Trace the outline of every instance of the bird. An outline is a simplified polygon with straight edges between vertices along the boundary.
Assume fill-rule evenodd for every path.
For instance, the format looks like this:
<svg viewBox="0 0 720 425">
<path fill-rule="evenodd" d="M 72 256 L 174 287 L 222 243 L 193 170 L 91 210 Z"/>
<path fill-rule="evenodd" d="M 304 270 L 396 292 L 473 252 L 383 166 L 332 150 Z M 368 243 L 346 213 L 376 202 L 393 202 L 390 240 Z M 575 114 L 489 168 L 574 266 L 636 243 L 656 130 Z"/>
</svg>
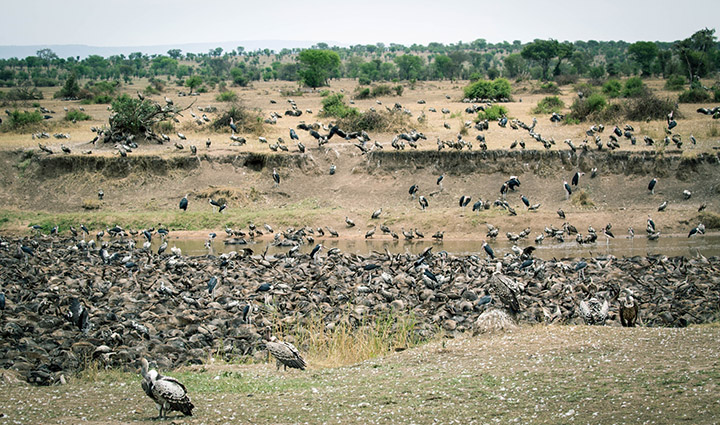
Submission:
<svg viewBox="0 0 720 425">
<path fill-rule="evenodd" d="M 334 175 L 336 172 L 336 166 L 335 164 L 331 164 L 329 171 L 330 176 L 331 175 Z"/>
<path fill-rule="evenodd" d="M 468 196 L 462 195 L 459 201 L 459 206 L 462 207 L 466 207 L 470 202 L 472 198 Z"/>
<path fill-rule="evenodd" d="M 594 296 L 587 301 L 581 301 L 579 307 L 581 315 L 587 325 L 604 325 L 607 318 L 609 307 L 607 300 L 605 300 L 601 303 L 599 299 Z"/>
<path fill-rule="evenodd" d="M 482 246 L 482 247 L 491 259 L 494 259 L 495 257 L 494 250 L 488 245 L 486 241 L 483 241 Z"/>
<path fill-rule="evenodd" d="M 212 295 L 218 283 L 218 280 L 217 276 L 212 276 L 208 282 L 207 285 L 208 293 Z"/>
<path fill-rule="evenodd" d="M 427 199 L 423 196 L 421 195 L 418 200 L 422 210 L 424 210 L 428 207 L 428 203 Z"/>
<path fill-rule="evenodd" d="M 517 297 L 520 292 L 520 287 L 517 282 L 501 273 L 502 264 L 499 261 L 496 265 L 496 270 L 490 278 L 490 284 L 499 300 L 514 314 L 516 314 L 520 311 L 519 304 Z"/>
<path fill-rule="evenodd" d="M 563 181 L 563 185 L 566 195 L 566 200 L 568 199 L 571 194 L 572 196 L 572 191 L 571 187 L 568 183 L 567 181 Z"/>
<path fill-rule="evenodd" d="M 167 105 L 173 105 L 173 101 L 166 96 L 165 95 L 164 99 Z"/>
<path fill-rule="evenodd" d="M 376 227 L 373 227 L 373 229 L 368 230 L 365 235 L 365 239 L 371 238 L 374 234 L 376 230 Z"/>
<path fill-rule="evenodd" d="M 71 153 L 71 149 L 63 144 L 61 144 L 61 149 L 64 153 L 69 154 Z"/>
<path fill-rule="evenodd" d="M 563 219 L 567 218 L 566 217 L 565 213 L 562 209 L 558 209 L 557 212 L 558 216 Z"/>
<path fill-rule="evenodd" d="M 379 209 L 374 211 L 371 216 L 371 219 L 378 219 L 382 212 L 382 208 Z"/>
<path fill-rule="evenodd" d="M 661 212 L 665 210 L 668 204 L 668 202 L 667 201 L 663 201 L 658 208 L 658 211 Z"/>
<path fill-rule="evenodd" d="M 525 195 L 521 195 L 521 199 L 523 203 L 527 207 L 531 206 L 530 205 L 530 203 L 528 199 Z"/>
<path fill-rule="evenodd" d="M 275 168 L 273 168 L 272 177 L 274 181 L 274 187 L 278 187 L 280 183 L 280 176 L 277 172 Z"/>
<path fill-rule="evenodd" d="M 230 119 L 229 126 L 230 126 L 233 133 L 238 131 L 236 124 L 235 125 L 233 117 L 230 117 Z"/>
<path fill-rule="evenodd" d="M 181 200 L 179 203 L 179 208 L 184 211 L 187 211 L 188 203 L 188 197 L 187 199 L 188 194 L 186 194 Z"/>
<path fill-rule="evenodd" d="M 303 370 L 308 366 L 302 356 L 294 345 L 288 342 L 280 341 L 273 335 L 265 344 L 268 351 L 276 360 L 276 366 L 278 371 L 282 365 L 286 371 L 288 367 Z"/>
<path fill-rule="evenodd" d="M 177 136 L 182 140 L 187 140 L 186 136 L 183 133 L 177 132 Z"/>
<path fill-rule="evenodd" d="M 571 182 L 572 185 L 574 186 L 578 186 L 579 182 L 579 178 L 585 173 L 577 172 L 573 175 Z"/>
<path fill-rule="evenodd" d="M 209 137 L 205 143 L 207 149 L 209 149 L 211 145 L 212 142 L 211 141 Z"/>
<path fill-rule="evenodd" d="M 652 233 L 656 231 L 656 226 L 650 215 L 648 215 L 647 224 L 647 229 L 648 233 Z"/>
<path fill-rule="evenodd" d="M 103 200 L 104 196 L 104 192 L 101 188 L 98 192 L 98 198 L 99 200 Z"/>
<path fill-rule="evenodd" d="M 294 129 L 290 128 L 289 131 L 290 136 L 291 140 L 299 140 L 299 138 L 297 134 Z"/>
<path fill-rule="evenodd" d="M 6 307 L 6 297 L 4 293 L 2 292 L 0 292 L 0 311 L 4 311 Z"/>
<path fill-rule="evenodd" d="M 141 386 L 146 395 L 153 400 L 158 408 L 159 414 L 158 418 L 165 418 L 167 414 L 173 411 L 178 411 L 182 413 L 186 416 L 192 416 L 192 411 L 194 407 L 187 393 L 186 387 L 176 379 L 171 377 L 161 375 L 155 370 L 148 370 L 149 364 L 145 358 L 141 358 L 141 374 L 143 378 Z"/>
<path fill-rule="evenodd" d="M 654 194 L 654 190 L 657 183 L 657 179 L 655 178 L 654 178 L 649 182 L 648 186 L 648 190 L 652 193 L 650 194 Z"/>
<path fill-rule="evenodd" d="M 409 189 L 408 193 L 410 194 L 413 200 L 414 200 L 417 193 L 419 189 L 419 187 L 417 184 L 413 184 Z"/>
<path fill-rule="evenodd" d="M 355 225 L 355 224 L 347 215 L 345 218 L 345 221 L 348 227 L 354 227 Z"/>
<path fill-rule="evenodd" d="M 620 303 L 619 314 L 622 327 L 634 327 L 636 323 L 638 316 L 639 310 L 639 306 L 634 298 L 631 290 L 626 287 L 623 291 L 625 292 L 625 296 L 623 298 L 619 299 Z"/>
<path fill-rule="evenodd" d="M 313 259 L 314 259 L 316 255 L 320 252 L 323 246 L 321 245 L 323 244 L 317 244 L 312 250 L 310 254 L 310 258 Z"/>
<path fill-rule="evenodd" d="M 444 174 L 442 174 L 437 178 L 436 185 L 437 185 L 441 187 L 442 190 L 442 183 L 444 179 Z"/>
</svg>

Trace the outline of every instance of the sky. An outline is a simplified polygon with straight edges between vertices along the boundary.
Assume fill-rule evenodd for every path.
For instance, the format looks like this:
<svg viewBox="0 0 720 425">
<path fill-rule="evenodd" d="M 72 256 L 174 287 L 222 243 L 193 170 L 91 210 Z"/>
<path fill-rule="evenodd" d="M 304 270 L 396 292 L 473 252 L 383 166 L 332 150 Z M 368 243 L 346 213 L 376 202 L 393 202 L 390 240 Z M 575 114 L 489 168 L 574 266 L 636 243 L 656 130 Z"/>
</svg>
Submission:
<svg viewBox="0 0 720 425">
<path fill-rule="evenodd" d="M 546 0 L 371 0 L 353 1 L 331 0 L 279 0 L 263 1 L 173 0 L 25 0 L 4 2 L 0 7 L 0 45 L 53 45 L 76 44 L 95 46 L 144 46 L 244 40 L 299 40 L 344 45 L 386 43 L 413 44 L 470 42 L 480 38 L 495 42 L 520 40 L 526 42 L 536 39 L 579 40 L 671 41 L 687 38 L 700 28 L 720 28 L 720 0 L 669 1 L 665 0 L 598 0 L 594 1 Z"/>
</svg>

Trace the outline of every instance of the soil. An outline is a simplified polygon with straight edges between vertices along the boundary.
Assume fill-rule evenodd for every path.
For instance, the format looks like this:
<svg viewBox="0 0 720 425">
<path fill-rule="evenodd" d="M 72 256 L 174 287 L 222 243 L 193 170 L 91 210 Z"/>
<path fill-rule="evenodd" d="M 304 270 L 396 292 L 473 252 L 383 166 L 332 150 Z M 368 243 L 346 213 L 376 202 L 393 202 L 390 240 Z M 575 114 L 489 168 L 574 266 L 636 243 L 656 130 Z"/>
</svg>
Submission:
<svg viewBox="0 0 720 425">
<path fill-rule="evenodd" d="M 189 193 L 189 212 L 211 212 L 208 197 L 225 197 L 228 202 L 226 223 L 245 226 L 237 211 L 256 213 L 258 222 L 282 216 L 273 226 L 328 226 L 342 231 L 341 237 L 360 238 L 375 225 L 386 224 L 395 230 L 416 228 L 430 234 L 444 229 L 446 238 L 483 238 L 486 222 L 501 227 L 501 232 L 518 232 L 530 226 L 533 236 L 549 225 L 560 227 L 564 221 L 555 212 L 562 207 L 569 222 L 583 232 L 590 225 L 599 230 L 612 222 L 615 234 L 625 235 L 628 227 L 643 235 L 647 216 L 652 216 L 662 233 L 685 233 L 699 222 L 698 207 L 705 202 L 709 212 L 717 211 L 720 182 L 717 171 L 717 121 L 693 112 L 697 105 L 681 105 L 682 116 L 677 129 L 686 141 L 682 151 L 643 146 L 643 134 L 661 141 L 665 122 L 631 123 L 640 144 L 633 146 L 624 138 L 619 151 L 572 151 L 561 141 L 569 137 L 579 144 L 590 124 L 572 125 L 551 124 L 547 116 L 538 116 L 537 132 L 557 143 L 547 151 L 524 131 L 501 128 L 494 122 L 485 133 L 490 151 L 437 151 L 436 139 L 453 140 L 465 121 L 473 120 L 461 101 L 463 84 L 426 82 L 405 90 L 404 96 L 354 101 L 361 110 L 400 103 L 414 113 L 409 122 L 426 135 L 418 150 L 394 151 L 390 145 L 394 133 L 369 135 L 385 147 L 363 156 L 353 142 L 335 138 L 322 148 L 305 131 L 297 130 L 308 151 L 300 155 L 287 132 L 301 122 L 331 122 L 317 116 L 322 97 L 318 91 L 303 91 L 291 96 L 305 113 L 300 117 L 282 117 L 262 134 L 272 143 L 282 136 L 291 152 L 272 152 L 253 135 L 244 135 L 249 143 L 241 147 L 230 147 L 229 135 L 198 128 L 189 116 L 175 127 L 189 138 L 180 151 L 171 144 L 160 145 L 144 143 L 126 158 L 117 156 L 111 146 L 94 146 L 86 142 L 94 136 L 88 127 L 105 123 L 109 113 L 102 104 L 84 106 L 95 121 L 78 124 L 55 123 L 55 132 L 71 133 L 70 140 L 41 140 L 58 153 L 51 156 L 39 151 L 29 134 L 0 133 L 0 208 L 7 211 L 61 213 L 84 213 L 83 204 L 96 201 L 98 188 L 106 193 L 98 211 L 90 213 L 175 211 L 180 198 Z M 298 90 L 292 83 L 258 83 L 251 89 L 234 89 L 247 107 L 261 109 L 263 116 L 290 109 L 281 91 Z M 510 116 L 530 124 L 535 103 L 546 95 L 531 93 L 531 85 L 518 88 L 512 102 L 506 104 Z M 499 198 L 500 185 L 512 175 L 517 175 L 523 185 L 506 197 L 517 217 L 495 207 L 476 214 L 470 208 L 476 200 L 493 201 Z M 213 92 L 195 97 L 178 97 L 167 94 L 182 106 L 195 100 L 195 107 L 213 105 L 221 109 L 227 106 L 213 100 Z M 577 171 L 585 172 L 576 191 L 585 194 L 566 199 L 562 184 Z M 407 191 L 415 183 L 431 205 L 424 212 Z M 354 81 L 333 81 L 329 90 L 350 95 L 355 85 Z M 30 220 L 2 225 L 5 232 L 26 231 Z M 41 104 L 56 111 L 81 105 L 53 100 Z M 527 211 L 520 201 L 521 193 L 542 206 L 537 212 Z M 525 140 L 528 150 L 507 149 L 513 140 Z M 566 86 L 560 96 L 569 105 L 576 93 Z M 281 184 L 275 189 L 271 176 L 273 167 L 281 174 Z M 467 208 L 460 208 L 457 202 L 462 195 L 474 198 Z M 659 179 L 654 195 L 646 189 L 652 177 Z M 605 123 L 604 141 L 616 124 L 622 127 L 625 123 Z M 74 150 L 70 156 L 59 152 L 60 141 Z M 381 220 L 370 220 L 372 211 L 383 207 Z M 428 122 L 417 124 L 416 117 L 424 110 Z M 190 156 L 189 144 L 198 145 L 198 157 Z M 143 82 L 123 88 L 133 95 Z M 478 131 L 471 128 L 464 139 L 473 141 Z M 357 227 L 346 229 L 345 216 L 355 221 Z M 693 133 L 700 143 L 694 147 L 687 139 Z M 665 212 L 656 211 L 663 200 L 669 202 Z M 445 175 L 442 188 L 435 183 L 440 173 Z M 590 169 L 598 167 L 598 177 L 590 179 Z M 441 108 L 449 108 L 457 118 L 440 112 Z M 682 190 L 692 191 L 692 197 L 685 201 Z M 334 176 L 328 173 L 332 163 L 338 168 Z M 204 143 L 209 137 L 213 142 L 209 150 Z M 315 209 L 320 215 L 306 214 Z"/>
</svg>

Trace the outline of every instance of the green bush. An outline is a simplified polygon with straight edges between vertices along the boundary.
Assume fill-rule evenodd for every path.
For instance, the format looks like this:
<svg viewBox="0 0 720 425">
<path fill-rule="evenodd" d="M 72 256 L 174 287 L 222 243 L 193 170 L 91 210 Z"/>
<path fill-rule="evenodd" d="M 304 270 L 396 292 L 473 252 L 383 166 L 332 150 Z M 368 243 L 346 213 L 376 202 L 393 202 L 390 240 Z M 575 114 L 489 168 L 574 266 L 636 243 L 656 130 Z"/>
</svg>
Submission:
<svg viewBox="0 0 720 425">
<path fill-rule="evenodd" d="M 232 102 L 236 101 L 238 97 L 236 93 L 231 91 L 225 91 L 217 95 L 216 100 L 222 102 Z"/>
<path fill-rule="evenodd" d="M 396 95 L 399 96 L 400 96 L 403 94 L 404 88 L 402 85 L 399 84 L 395 86 L 394 85 L 393 90 L 394 90 Z"/>
<path fill-rule="evenodd" d="M 568 119 L 583 121 L 587 120 L 591 115 L 600 113 L 607 105 L 607 99 L 601 94 L 595 93 L 585 97 L 576 99 L 570 107 L 571 111 L 567 116 Z"/>
<path fill-rule="evenodd" d="M 231 117 L 238 129 L 237 133 L 245 134 L 250 133 L 259 135 L 264 133 L 265 127 L 262 116 L 256 111 L 248 109 L 237 103 L 233 103 L 229 109 L 212 122 L 211 126 L 215 130 L 224 132 L 228 131 Z"/>
<path fill-rule="evenodd" d="M 716 102 L 720 102 L 720 86 L 717 86 L 713 87 L 713 100 Z"/>
<path fill-rule="evenodd" d="M 382 84 L 384 85 L 380 85 L 373 87 L 371 93 L 373 97 L 383 96 L 387 96 L 392 94 L 393 90 L 390 86 L 386 85 Z"/>
<path fill-rule="evenodd" d="M 622 84 L 619 80 L 615 79 L 610 79 L 604 83 L 602 87 L 602 93 L 606 95 L 611 98 L 615 98 L 620 96 L 622 89 Z"/>
<path fill-rule="evenodd" d="M 560 94 L 560 89 L 558 85 L 554 82 L 547 82 L 541 84 L 540 87 L 535 90 L 536 93 L 551 94 Z"/>
<path fill-rule="evenodd" d="M 631 77 L 625 81 L 625 84 L 622 93 L 623 97 L 629 98 L 632 97 L 637 97 L 645 94 L 647 89 L 640 77 Z"/>
<path fill-rule="evenodd" d="M 673 91 L 679 91 L 683 89 L 685 85 L 685 80 L 682 76 L 676 75 L 672 75 L 668 77 L 665 83 L 665 89 Z"/>
<path fill-rule="evenodd" d="M 320 91 L 320 93 L 319 93 L 321 97 L 326 97 L 330 95 L 332 93 L 328 90 L 327 89 Z"/>
<path fill-rule="evenodd" d="M 38 111 L 20 111 L 16 109 L 11 112 L 10 113 L 6 123 L 8 129 L 12 130 L 16 130 L 25 128 L 43 121 L 43 115 Z"/>
<path fill-rule="evenodd" d="M 510 99 L 512 88 L 508 80 L 500 78 L 492 81 L 486 80 L 479 80 L 470 84 L 464 88 L 464 97 L 472 99 L 476 98 L 479 99 L 500 99 L 505 98 Z"/>
<path fill-rule="evenodd" d="M 370 85 L 371 83 L 371 79 L 366 76 L 362 76 L 358 78 L 358 84 L 361 85 Z"/>
<path fill-rule="evenodd" d="M 548 96 L 539 101 L 536 107 L 532 112 L 536 114 L 545 114 L 558 113 L 565 108 L 564 102 L 557 96 Z"/>
<path fill-rule="evenodd" d="M 692 88 L 685 91 L 680 94 L 678 100 L 681 103 L 700 103 L 709 101 L 711 98 L 710 93 L 706 90 L 700 87 Z"/>
<path fill-rule="evenodd" d="M 72 109 L 67 112 L 65 118 L 63 118 L 67 121 L 86 121 L 91 119 L 91 117 L 87 114 L 85 112 L 74 109 Z"/>
<path fill-rule="evenodd" d="M 597 92 L 597 91 L 596 87 L 591 84 L 587 82 L 585 82 L 574 85 L 574 88 L 577 93 L 583 93 L 583 97 L 587 97 Z"/>
<path fill-rule="evenodd" d="M 359 111 L 355 108 L 350 107 L 345 103 L 343 94 L 338 93 L 329 96 L 322 100 L 322 105 L 323 109 L 322 116 L 329 117 L 344 118 L 350 116 L 359 114 Z"/>
<path fill-rule="evenodd" d="M 355 99 L 367 99 L 371 97 L 371 92 L 370 88 L 364 88 L 358 87 L 356 90 Z"/>
<path fill-rule="evenodd" d="M 148 85 L 144 90 L 144 94 L 149 95 L 155 95 L 160 94 L 160 90 L 158 90 L 155 86 L 151 85 Z"/>
<path fill-rule="evenodd" d="M 95 96 L 91 99 L 91 103 L 98 104 L 108 104 L 112 103 L 113 99 L 112 95 L 106 94 L 99 94 Z"/>
<path fill-rule="evenodd" d="M 483 111 L 479 111 L 477 116 L 476 121 L 477 122 L 487 119 L 492 121 L 497 120 L 503 116 L 505 116 L 509 113 L 506 107 L 499 105 L 493 105 L 487 108 Z"/>
</svg>

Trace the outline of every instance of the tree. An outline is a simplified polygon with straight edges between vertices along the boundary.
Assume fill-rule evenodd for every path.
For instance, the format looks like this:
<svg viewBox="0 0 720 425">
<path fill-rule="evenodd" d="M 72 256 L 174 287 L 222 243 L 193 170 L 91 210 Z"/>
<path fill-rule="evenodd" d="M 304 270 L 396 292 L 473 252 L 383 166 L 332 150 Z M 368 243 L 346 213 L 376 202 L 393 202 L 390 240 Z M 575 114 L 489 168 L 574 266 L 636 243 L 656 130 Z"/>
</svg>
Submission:
<svg viewBox="0 0 720 425">
<path fill-rule="evenodd" d="M 167 51 L 168 56 L 169 56 L 172 58 L 177 60 L 180 59 L 182 50 L 180 49 L 171 49 Z"/>
<path fill-rule="evenodd" d="M 560 66 L 563 59 L 567 59 L 571 58 L 574 51 L 574 46 L 568 42 L 557 45 L 557 50 L 556 54 L 558 58 L 558 61 L 556 65 L 554 70 L 553 75 L 556 76 L 560 75 Z"/>
<path fill-rule="evenodd" d="M 185 86 L 189 88 L 191 93 L 193 92 L 195 88 L 199 87 L 203 82 L 202 76 L 196 75 L 188 78 L 185 83 Z"/>
<path fill-rule="evenodd" d="M 639 41 L 632 44 L 628 47 L 628 53 L 640 66 L 643 76 L 650 76 L 652 72 L 651 71 L 652 64 L 654 60 L 658 55 L 658 48 L 656 44 L 652 42 L 643 41 Z"/>
<path fill-rule="evenodd" d="M 185 108 L 179 109 L 175 106 L 161 105 L 148 99 L 142 100 L 122 94 L 111 103 L 112 113 L 109 119 L 110 129 L 103 132 L 105 142 L 124 139 L 128 136 L 132 135 L 137 136 L 145 135 L 146 138 L 155 140 L 162 143 L 162 139 L 153 132 L 153 128 L 162 121 L 172 120 L 183 111 L 191 107 L 192 103 Z"/>
<path fill-rule="evenodd" d="M 530 43 L 524 47 L 521 53 L 522 57 L 529 60 L 538 61 L 542 69 L 542 79 L 547 79 L 547 75 L 551 60 L 558 55 L 560 48 L 560 43 L 553 39 L 549 40 L 535 40 L 534 42 Z"/>
<path fill-rule="evenodd" d="M 313 88 L 316 88 L 327 84 L 328 76 L 339 68 L 341 62 L 338 54 L 332 51 L 319 49 L 305 49 L 298 54 L 298 59 L 301 65 L 301 69 L 300 74 L 305 84 Z"/>
<path fill-rule="evenodd" d="M 423 64 L 423 59 L 418 56 L 405 54 L 394 58 L 394 62 L 398 65 L 398 75 L 400 79 L 405 80 L 415 79 L 418 78 L 422 70 Z"/>
<path fill-rule="evenodd" d="M 74 72 L 69 75 L 64 84 L 63 88 L 54 95 L 55 98 L 77 98 L 80 92 L 80 87 L 77 81 L 77 77 Z"/>
<path fill-rule="evenodd" d="M 527 68 L 526 62 L 522 55 L 518 53 L 514 53 L 505 57 L 503 61 L 505 71 L 505 75 L 510 78 L 515 78 L 521 75 L 526 72 Z"/>
<path fill-rule="evenodd" d="M 717 46 L 715 42 L 714 29 L 706 28 L 695 33 L 689 38 L 676 42 L 673 47 L 677 52 L 681 60 L 688 75 L 690 83 L 694 80 L 694 76 L 703 77 L 707 75 L 712 69 L 712 61 L 717 52 Z"/>
</svg>

